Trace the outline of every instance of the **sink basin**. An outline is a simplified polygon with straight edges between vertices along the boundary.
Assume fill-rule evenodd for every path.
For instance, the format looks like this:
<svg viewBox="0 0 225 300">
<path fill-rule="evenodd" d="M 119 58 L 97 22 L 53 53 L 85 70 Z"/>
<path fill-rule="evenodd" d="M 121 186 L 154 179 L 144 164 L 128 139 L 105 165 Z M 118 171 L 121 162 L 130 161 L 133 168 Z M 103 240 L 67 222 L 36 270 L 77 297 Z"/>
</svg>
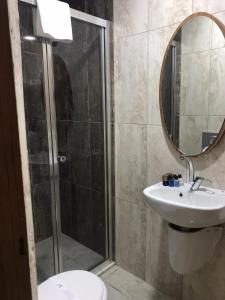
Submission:
<svg viewBox="0 0 225 300">
<path fill-rule="evenodd" d="M 202 187 L 197 191 L 189 192 L 191 185 L 187 183 L 180 187 L 167 187 L 162 185 L 162 183 L 158 183 L 145 189 L 143 192 L 146 198 L 146 202 L 167 221 L 182 227 L 193 228 L 203 228 L 217 225 L 225 222 L 225 191 L 206 187 Z"/>
</svg>

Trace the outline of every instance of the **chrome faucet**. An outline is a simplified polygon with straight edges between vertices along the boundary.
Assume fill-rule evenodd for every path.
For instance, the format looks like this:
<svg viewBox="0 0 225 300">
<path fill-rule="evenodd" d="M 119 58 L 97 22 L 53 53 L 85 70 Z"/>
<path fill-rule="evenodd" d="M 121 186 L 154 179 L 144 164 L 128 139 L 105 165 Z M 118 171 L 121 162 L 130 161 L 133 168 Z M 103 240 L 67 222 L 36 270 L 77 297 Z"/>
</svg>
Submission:
<svg viewBox="0 0 225 300">
<path fill-rule="evenodd" d="M 194 180 L 194 181 L 190 189 L 190 193 L 191 192 L 199 190 L 200 187 L 204 181 L 211 183 L 212 183 L 212 181 L 203 177 L 201 177 L 197 176 Z"/>
<path fill-rule="evenodd" d="M 187 182 L 190 183 L 188 182 L 193 182 L 195 177 L 194 172 L 194 166 L 192 161 L 190 157 L 187 156 L 189 155 L 181 155 L 180 158 L 181 160 L 185 160 L 187 164 Z"/>
</svg>

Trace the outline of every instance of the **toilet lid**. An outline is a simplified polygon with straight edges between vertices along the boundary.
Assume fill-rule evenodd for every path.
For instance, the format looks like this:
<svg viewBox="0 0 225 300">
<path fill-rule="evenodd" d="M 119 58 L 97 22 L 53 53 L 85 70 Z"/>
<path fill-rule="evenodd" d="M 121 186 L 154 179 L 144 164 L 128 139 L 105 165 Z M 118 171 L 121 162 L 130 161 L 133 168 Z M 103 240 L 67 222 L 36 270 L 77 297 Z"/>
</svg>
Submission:
<svg viewBox="0 0 225 300">
<path fill-rule="evenodd" d="M 98 277 L 92 273 L 84 271 L 69 271 L 54 276 L 50 278 L 38 286 L 38 300 L 98 300 L 106 300 L 106 289 L 104 284 L 102 280 Z"/>
</svg>

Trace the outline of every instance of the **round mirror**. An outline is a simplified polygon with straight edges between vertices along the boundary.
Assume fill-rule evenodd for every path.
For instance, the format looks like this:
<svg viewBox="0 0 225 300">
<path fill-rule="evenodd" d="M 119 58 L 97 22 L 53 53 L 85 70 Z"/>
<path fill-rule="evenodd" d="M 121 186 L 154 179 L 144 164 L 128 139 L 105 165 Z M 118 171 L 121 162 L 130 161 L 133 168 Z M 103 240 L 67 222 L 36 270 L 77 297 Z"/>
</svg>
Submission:
<svg viewBox="0 0 225 300">
<path fill-rule="evenodd" d="M 166 51 L 161 72 L 160 87 L 160 103 L 161 115 L 164 128 L 173 144 L 181 153 L 191 156 L 195 156 L 208 151 L 214 147 L 221 138 L 225 130 L 225 34 L 225 26 L 212 16 L 206 13 L 201 13 L 192 15 L 183 22 L 172 37 Z"/>
</svg>

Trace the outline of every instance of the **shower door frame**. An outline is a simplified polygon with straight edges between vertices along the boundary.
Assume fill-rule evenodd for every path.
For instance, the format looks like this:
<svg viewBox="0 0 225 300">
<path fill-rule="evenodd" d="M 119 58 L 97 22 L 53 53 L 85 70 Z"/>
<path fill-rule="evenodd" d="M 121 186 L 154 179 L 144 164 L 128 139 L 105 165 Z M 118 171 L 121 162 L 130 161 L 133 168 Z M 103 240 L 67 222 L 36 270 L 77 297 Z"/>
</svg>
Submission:
<svg viewBox="0 0 225 300">
<path fill-rule="evenodd" d="M 98 273 L 113 263 L 113 249 L 112 206 L 112 175 L 111 128 L 111 82 L 110 59 L 110 21 L 105 20 L 82 12 L 74 9 L 70 8 L 71 18 L 101 27 L 101 66 L 102 88 L 103 119 L 104 129 L 104 145 L 105 187 L 105 224 L 106 228 L 105 232 L 106 236 L 106 260 L 101 264 L 93 269 L 93 272 Z M 50 41 L 43 39 L 42 43 L 43 55 L 44 82 L 45 99 L 47 122 L 49 153 L 50 174 L 51 182 L 52 223 L 53 231 L 54 266 L 55 274 L 62 272 L 62 255 L 60 238 L 62 233 L 61 228 L 59 181 L 58 150 L 55 104 L 54 89 L 54 76 L 53 63 L 52 46 Z M 19 0 L 19 2 L 28 4 L 36 7 L 36 0 Z"/>
</svg>

